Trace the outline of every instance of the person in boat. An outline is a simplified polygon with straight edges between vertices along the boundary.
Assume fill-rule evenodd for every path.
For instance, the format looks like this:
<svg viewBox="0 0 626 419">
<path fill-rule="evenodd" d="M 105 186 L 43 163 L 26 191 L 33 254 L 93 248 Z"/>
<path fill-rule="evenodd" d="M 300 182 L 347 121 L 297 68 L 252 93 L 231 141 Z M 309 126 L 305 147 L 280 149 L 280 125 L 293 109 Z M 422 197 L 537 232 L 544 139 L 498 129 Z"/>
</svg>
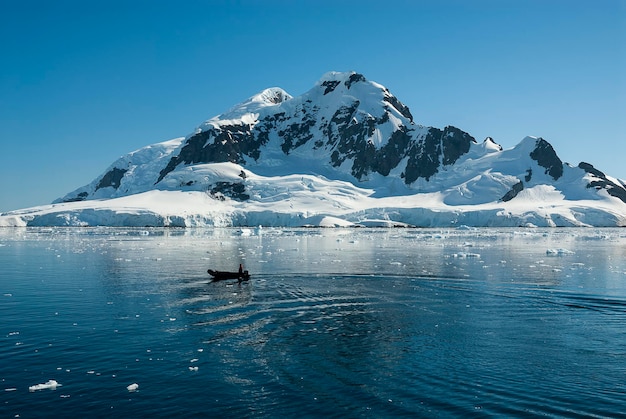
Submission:
<svg viewBox="0 0 626 419">
<path fill-rule="evenodd" d="M 216 271 L 211 269 L 206 270 L 210 275 L 214 277 L 214 280 L 235 279 L 239 279 L 240 283 L 243 280 L 248 280 L 250 276 L 247 270 L 243 270 L 242 264 L 240 264 L 237 272 L 220 271 Z"/>
</svg>

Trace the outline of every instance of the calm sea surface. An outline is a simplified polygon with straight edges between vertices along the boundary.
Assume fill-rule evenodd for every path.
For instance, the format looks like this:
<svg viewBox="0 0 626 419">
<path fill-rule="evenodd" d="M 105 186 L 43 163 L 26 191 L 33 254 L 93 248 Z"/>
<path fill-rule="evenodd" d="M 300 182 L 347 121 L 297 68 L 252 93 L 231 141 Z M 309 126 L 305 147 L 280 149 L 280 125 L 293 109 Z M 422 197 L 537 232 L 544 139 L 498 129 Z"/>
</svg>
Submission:
<svg viewBox="0 0 626 419">
<path fill-rule="evenodd" d="M 73 417 L 373 417 L 616 417 L 626 415 L 626 229 L 349 229 L 113 229 L 103 228 L 15 229 L 0 229 L 0 418 Z M 211 283 L 206 269 L 235 270 L 241 262 L 253 278 L 240 284 L 233 280 Z M 57 388 L 28 391 L 30 387 L 56 380 Z"/>
</svg>

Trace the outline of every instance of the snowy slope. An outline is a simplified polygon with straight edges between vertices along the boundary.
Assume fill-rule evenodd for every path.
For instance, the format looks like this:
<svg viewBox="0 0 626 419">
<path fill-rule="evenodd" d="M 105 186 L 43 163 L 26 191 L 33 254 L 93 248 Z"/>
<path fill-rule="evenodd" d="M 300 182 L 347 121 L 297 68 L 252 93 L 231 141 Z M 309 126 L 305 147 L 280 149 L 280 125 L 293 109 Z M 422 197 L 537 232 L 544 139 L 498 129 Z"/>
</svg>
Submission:
<svg viewBox="0 0 626 419">
<path fill-rule="evenodd" d="M 98 178 L 49 205 L 0 214 L 0 226 L 47 225 L 190 226 L 412 225 L 417 226 L 471 225 L 476 226 L 621 226 L 626 225 L 626 190 L 622 181 L 609 177 L 586 162 L 574 167 L 562 162 L 550 144 L 542 138 L 526 137 L 515 148 L 504 150 L 490 138 L 480 142 L 454 126 L 440 129 L 415 124 L 411 111 L 382 85 L 369 81 L 359 73 L 327 73 L 304 95 L 293 97 L 280 88 L 267 89 L 200 125 L 191 135 L 144 147 L 118 159 Z"/>
</svg>

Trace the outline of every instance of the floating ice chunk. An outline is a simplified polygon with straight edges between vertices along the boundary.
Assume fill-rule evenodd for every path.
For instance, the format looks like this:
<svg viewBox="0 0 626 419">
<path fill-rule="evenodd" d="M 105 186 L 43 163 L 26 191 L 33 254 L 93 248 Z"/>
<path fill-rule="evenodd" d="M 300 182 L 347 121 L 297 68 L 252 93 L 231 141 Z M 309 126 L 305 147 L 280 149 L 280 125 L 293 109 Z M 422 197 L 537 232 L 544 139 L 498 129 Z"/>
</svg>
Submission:
<svg viewBox="0 0 626 419">
<path fill-rule="evenodd" d="M 137 390 L 139 386 L 137 383 L 134 383 L 127 386 L 127 390 L 130 392 L 133 392 Z"/>
<path fill-rule="evenodd" d="M 477 253 L 471 253 L 459 252 L 461 253 L 456 253 L 451 256 L 454 258 L 480 258 L 481 255 Z"/>
<path fill-rule="evenodd" d="M 47 389 L 55 390 L 56 388 L 62 386 L 55 380 L 48 380 L 46 383 L 38 384 L 31 386 L 29 386 L 29 391 L 33 392 L 35 391 Z"/>
<path fill-rule="evenodd" d="M 546 250 L 546 254 L 550 256 L 555 256 L 570 255 L 574 254 L 574 252 L 566 249 L 560 248 L 556 249 L 548 249 Z"/>
</svg>

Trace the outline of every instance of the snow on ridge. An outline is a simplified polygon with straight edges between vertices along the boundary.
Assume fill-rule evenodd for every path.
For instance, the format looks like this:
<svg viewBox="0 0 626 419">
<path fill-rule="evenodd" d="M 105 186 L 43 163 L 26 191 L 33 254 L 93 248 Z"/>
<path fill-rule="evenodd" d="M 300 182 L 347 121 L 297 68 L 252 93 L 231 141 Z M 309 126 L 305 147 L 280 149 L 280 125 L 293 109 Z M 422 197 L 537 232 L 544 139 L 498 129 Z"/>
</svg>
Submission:
<svg viewBox="0 0 626 419">
<path fill-rule="evenodd" d="M 353 74 L 358 74 L 354 71 L 349 71 L 345 72 L 339 71 L 329 71 L 322 75 L 322 77 L 317 81 L 316 86 L 322 85 L 326 82 L 331 81 L 345 82 Z"/>
<path fill-rule="evenodd" d="M 537 143 L 541 138 L 542 137 L 530 136 L 526 136 L 512 149 L 518 150 L 521 152 L 531 151 L 535 148 Z"/>
<path fill-rule="evenodd" d="M 150 145 L 141 148 L 133 151 L 119 158 L 110 165 L 104 173 L 109 173 L 114 170 L 124 171 L 135 175 L 126 177 L 130 181 L 126 184 L 126 188 L 122 191 L 117 192 L 117 195 L 140 192 L 150 180 L 154 173 L 158 171 L 164 160 L 169 159 L 172 153 L 183 144 L 185 137 L 179 137 L 173 139 Z M 82 194 L 88 195 L 95 199 L 104 199 L 109 198 L 116 194 L 111 187 L 103 187 L 102 183 L 103 179 L 99 176 L 90 183 L 71 192 L 53 202 L 54 204 L 64 202 Z"/>
<path fill-rule="evenodd" d="M 294 98 L 282 88 L 276 87 L 265 89 L 231 108 L 227 111 L 211 118 L 201 124 L 196 132 L 203 131 L 212 127 L 217 128 L 224 125 L 229 125 L 242 123 L 252 125 L 257 122 L 259 115 L 264 108 L 277 106 Z"/>
</svg>

